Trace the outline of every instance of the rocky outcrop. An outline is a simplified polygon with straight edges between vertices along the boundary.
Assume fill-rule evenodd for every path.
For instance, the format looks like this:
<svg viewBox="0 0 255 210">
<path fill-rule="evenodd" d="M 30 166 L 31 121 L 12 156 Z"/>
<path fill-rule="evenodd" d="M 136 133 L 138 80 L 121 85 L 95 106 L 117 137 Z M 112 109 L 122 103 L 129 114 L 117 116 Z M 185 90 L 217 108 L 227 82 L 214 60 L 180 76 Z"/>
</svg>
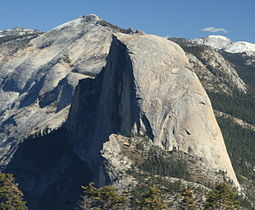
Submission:
<svg viewBox="0 0 255 210">
<path fill-rule="evenodd" d="M 208 46 L 202 45 L 186 39 L 182 39 L 172 38 L 171 40 L 179 44 L 184 49 L 186 53 L 192 68 L 195 72 L 199 78 L 204 88 L 210 92 L 218 93 L 222 93 L 232 95 L 237 91 L 241 93 L 247 93 L 247 86 L 237 73 L 235 65 L 228 61 L 223 57 L 219 51 Z"/>
<path fill-rule="evenodd" d="M 225 60 L 223 56 L 222 56 L 217 52 L 209 48 L 200 52 L 199 57 L 199 58 L 203 63 L 207 65 L 207 66 L 216 77 L 220 77 L 220 76 L 224 77 L 225 83 L 228 82 L 229 86 L 233 86 L 236 88 L 240 91 L 245 93 L 247 89 L 246 85 L 243 81 L 239 76 L 236 71 L 230 63 Z"/>
</svg>

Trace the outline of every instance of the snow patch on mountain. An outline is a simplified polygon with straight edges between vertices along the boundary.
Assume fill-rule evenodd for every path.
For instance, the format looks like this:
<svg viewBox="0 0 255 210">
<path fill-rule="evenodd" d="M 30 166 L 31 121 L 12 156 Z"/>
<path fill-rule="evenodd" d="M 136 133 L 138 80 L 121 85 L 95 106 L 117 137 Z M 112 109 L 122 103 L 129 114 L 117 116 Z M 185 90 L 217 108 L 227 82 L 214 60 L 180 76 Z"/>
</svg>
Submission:
<svg viewBox="0 0 255 210">
<path fill-rule="evenodd" d="M 78 18 L 74 20 L 72 20 L 70 21 L 62 24 L 54 28 L 53 30 L 62 30 L 64 28 L 74 26 L 80 24 L 83 19 L 84 18 Z"/>
<path fill-rule="evenodd" d="M 198 44 L 210 46 L 215 49 L 223 50 L 230 53 L 245 53 L 250 56 L 255 56 L 255 44 L 247 42 L 241 41 L 234 42 L 232 41 L 228 38 L 224 36 L 218 35 L 210 35 L 209 37 L 203 38 L 194 39 L 193 41 Z"/>
<path fill-rule="evenodd" d="M 87 22 L 95 22 L 100 20 L 100 19 L 97 15 L 93 14 L 89 14 L 91 15 L 83 16 L 78 18 L 62 24 L 52 29 L 55 30 L 61 30 L 67 27 L 75 26 L 80 24 L 80 23 L 84 21 Z"/>
</svg>

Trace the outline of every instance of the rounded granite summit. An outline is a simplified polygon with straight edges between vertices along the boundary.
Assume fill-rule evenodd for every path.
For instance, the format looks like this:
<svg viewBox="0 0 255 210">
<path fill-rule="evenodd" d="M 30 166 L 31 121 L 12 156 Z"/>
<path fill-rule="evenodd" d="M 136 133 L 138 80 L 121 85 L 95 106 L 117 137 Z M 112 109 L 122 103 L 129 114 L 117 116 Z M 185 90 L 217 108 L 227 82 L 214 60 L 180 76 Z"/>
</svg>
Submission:
<svg viewBox="0 0 255 210">
<path fill-rule="evenodd" d="M 101 19 L 98 15 L 94 14 L 90 14 L 82 17 L 83 18 L 87 21 L 85 22 L 96 22 L 101 20 Z"/>
</svg>

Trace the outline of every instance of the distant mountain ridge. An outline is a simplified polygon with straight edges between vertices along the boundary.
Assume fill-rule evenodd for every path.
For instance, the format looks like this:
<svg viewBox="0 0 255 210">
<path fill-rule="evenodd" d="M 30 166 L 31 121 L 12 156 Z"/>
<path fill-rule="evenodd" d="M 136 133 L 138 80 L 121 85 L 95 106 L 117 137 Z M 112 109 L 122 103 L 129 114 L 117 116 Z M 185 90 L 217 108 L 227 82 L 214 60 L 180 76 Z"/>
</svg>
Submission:
<svg viewBox="0 0 255 210">
<path fill-rule="evenodd" d="M 231 53 L 245 53 L 250 56 L 255 56 L 255 44 L 248 42 L 243 41 L 239 41 L 235 42 L 224 36 L 218 35 L 209 35 L 208 37 L 204 38 L 198 38 L 193 40 L 195 43 L 203 45 L 211 46 L 212 48 L 222 50 Z"/>
<path fill-rule="evenodd" d="M 39 30 L 28 28 L 17 27 L 15 28 L 4 30 L 0 30 L 0 38 L 5 36 L 12 35 L 17 35 L 21 36 L 26 35 L 30 35 L 35 34 L 40 32 Z"/>
</svg>

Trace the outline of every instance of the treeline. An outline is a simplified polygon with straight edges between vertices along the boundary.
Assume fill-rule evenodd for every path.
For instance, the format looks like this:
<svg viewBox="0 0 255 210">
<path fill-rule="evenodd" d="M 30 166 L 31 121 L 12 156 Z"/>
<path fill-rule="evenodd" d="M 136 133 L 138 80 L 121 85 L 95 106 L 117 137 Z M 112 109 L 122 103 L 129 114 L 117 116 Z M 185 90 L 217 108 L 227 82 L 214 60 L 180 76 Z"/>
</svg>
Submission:
<svg viewBox="0 0 255 210">
<path fill-rule="evenodd" d="M 188 209 L 192 210 L 199 209 L 240 209 L 238 198 L 238 196 L 232 188 L 225 181 L 220 183 L 216 184 L 214 188 L 206 195 L 205 194 L 206 199 L 204 200 L 202 205 L 198 203 L 196 193 L 192 190 L 185 188 L 180 192 L 175 203 L 171 203 L 167 202 L 167 195 L 162 194 L 160 189 L 158 185 L 147 186 L 140 191 L 139 195 L 136 194 L 135 197 L 131 194 L 125 193 L 120 193 L 116 187 L 112 186 L 106 186 L 99 188 L 94 187 L 94 183 L 90 183 L 87 187 L 83 187 L 84 193 L 80 202 L 80 208 L 85 210 L 89 209 L 100 210 L 124 210 L 128 209 L 143 210 L 159 210 L 172 208 L 177 209 Z"/>
<path fill-rule="evenodd" d="M 255 126 L 255 93 L 241 94 L 237 94 L 233 96 L 223 94 L 207 92 L 211 100 L 213 108 L 216 110 L 221 111 L 227 114 L 231 115 Z"/>
<path fill-rule="evenodd" d="M 197 196 L 195 191 L 185 187 L 180 191 L 176 193 L 176 198 L 175 203 L 167 202 L 169 194 L 162 193 L 161 185 L 150 185 L 143 182 L 141 190 L 132 189 L 136 192 L 131 191 L 119 192 L 117 188 L 110 185 L 99 188 L 95 187 L 93 182 L 86 186 L 82 186 L 84 193 L 81 197 L 82 199 L 77 202 L 78 209 L 95 210 L 125 210 L 129 209 L 142 210 L 159 210 L 173 208 L 177 207 L 179 209 L 239 209 L 239 200 L 238 196 L 228 183 L 222 182 L 215 185 L 215 187 L 208 193 L 203 195 L 207 199 L 198 200 Z M 0 173 L 0 210 L 27 210 L 26 202 L 23 199 L 23 195 L 15 181 L 13 175 L 9 174 Z M 201 208 L 201 200 L 203 208 Z"/>
<path fill-rule="evenodd" d="M 186 161 L 184 161 L 180 159 L 171 157 L 168 157 L 157 151 L 153 149 L 152 148 L 149 152 L 147 159 L 140 165 L 139 166 L 140 169 L 150 173 L 152 175 L 158 175 L 171 177 L 184 178 L 184 179 L 188 177 L 188 169 Z"/>
</svg>

